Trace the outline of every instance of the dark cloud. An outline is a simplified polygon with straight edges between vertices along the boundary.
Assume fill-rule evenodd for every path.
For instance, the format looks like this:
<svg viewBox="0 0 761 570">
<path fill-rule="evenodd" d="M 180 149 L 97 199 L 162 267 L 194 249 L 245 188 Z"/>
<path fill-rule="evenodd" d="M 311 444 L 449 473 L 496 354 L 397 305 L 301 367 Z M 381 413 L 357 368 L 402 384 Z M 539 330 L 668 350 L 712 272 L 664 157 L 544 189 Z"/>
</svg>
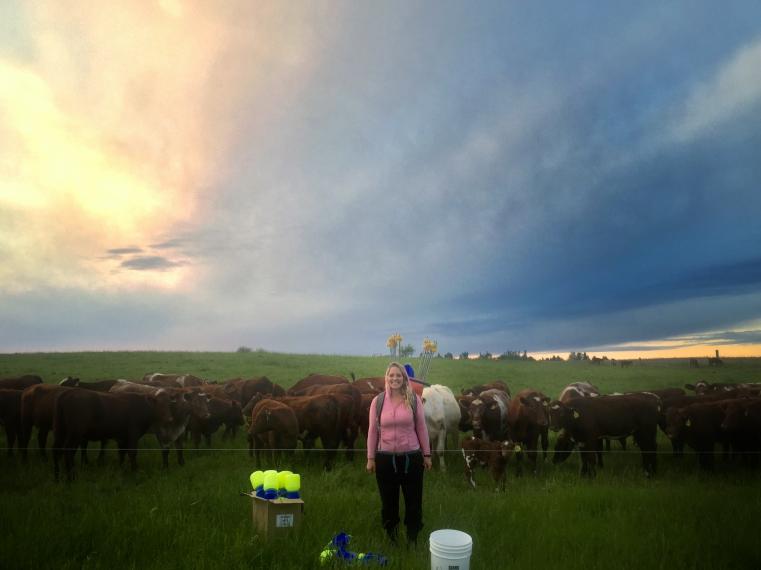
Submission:
<svg viewBox="0 0 761 570">
<path fill-rule="evenodd" d="M 187 243 L 187 239 L 177 238 L 173 238 L 168 240 L 150 245 L 149 247 L 153 249 L 173 249 L 181 247 Z"/>
<path fill-rule="evenodd" d="M 127 254 L 131 254 L 142 253 L 143 249 L 139 247 L 125 247 L 123 248 L 118 248 L 108 249 L 107 253 L 114 256 L 119 256 Z"/>
<path fill-rule="evenodd" d="M 141 271 L 149 271 L 156 270 L 161 271 L 186 265 L 186 262 L 182 261 L 173 261 L 164 257 L 158 256 L 139 256 L 122 262 L 120 266 L 127 269 Z"/>
</svg>

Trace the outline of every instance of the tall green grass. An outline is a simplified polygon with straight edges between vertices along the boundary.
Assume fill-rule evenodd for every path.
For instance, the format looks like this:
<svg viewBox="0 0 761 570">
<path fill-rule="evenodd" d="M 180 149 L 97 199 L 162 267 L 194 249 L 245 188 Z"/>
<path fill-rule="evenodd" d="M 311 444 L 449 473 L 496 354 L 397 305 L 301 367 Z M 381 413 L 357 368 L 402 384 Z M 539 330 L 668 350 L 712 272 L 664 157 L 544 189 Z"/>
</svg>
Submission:
<svg viewBox="0 0 761 570">
<path fill-rule="evenodd" d="M 142 439 L 137 474 L 121 469 L 112 450 L 105 466 L 78 466 L 78 478 L 71 484 L 54 484 L 51 466 L 32 454 L 28 467 L 0 455 L 0 548 L 2 568 L 316 568 L 321 549 L 341 529 L 352 534 L 351 549 L 384 553 L 390 558 L 390 568 L 428 568 L 429 556 L 424 539 L 415 550 L 388 544 L 379 525 L 379 501 L 373 477 L 365 473 L 362 453 L 352 465 L 341 456 L 334 471 L 324 473 L 319 458 L 300 452 L 276 466 L 302 472 L 305 515 L 302 529 L 285 538 L 266 540 L 251 525 L 251 500 L 238 494 L 248 486 L 248 474 L 257 467 L 247 454 L 244 436 L 226 443 L 214 436 L 214 450 L 186 451 L 186 467 L 177 466 L 172 452 L 169 471 L 164 471 L 152 436 Z M 690 451 L 680 461 L 670 457 L 668 443 L 659 439 L 658 475 L 650 481 L 643 478 L 638 451 L 610 453 L 594 481 L 579 479 L 577 456 L 560 466 L 542 462 L 539 475 L 516 478 L 510 469 L 507 493 L 495 493 L 487 472 L 477 472 L 478 489 L 468 488 L 457 451 L 448 455 L 449 470 L 425 475 L 424 533 L 440 528 L 458 528 L 474 536 L 472 568 L 667 568 L 756 568 L 761 562 L 756 540 L 761 501 L 759 475 L 719 461 L 715 474 L 700 473 Z M 35 371 L 51 382 L 71 374 L 89 380 L 117 377 L 137 378 L 150 371 L 187 372 L 216 379 L 265 375 L 287 387 L 310 372 L 381 375 L 388 358 L 266 354 L 147 353 L 0 355 L 0 377 Z M 676 386 L 702 378 L 718 381 L 758 379 L 761 361 L 729 359 L 723 369 L 690 369 L 685 361 L 645 361 L 628 368 L 575 363 L 474 362 L 434 360 L 429 379 L 456 388 L 502 377 L 515 392 L 524 387 L 539 388 L 554 397 L 570 381 L 588 379 L 606 391 Z"/>
</svg>

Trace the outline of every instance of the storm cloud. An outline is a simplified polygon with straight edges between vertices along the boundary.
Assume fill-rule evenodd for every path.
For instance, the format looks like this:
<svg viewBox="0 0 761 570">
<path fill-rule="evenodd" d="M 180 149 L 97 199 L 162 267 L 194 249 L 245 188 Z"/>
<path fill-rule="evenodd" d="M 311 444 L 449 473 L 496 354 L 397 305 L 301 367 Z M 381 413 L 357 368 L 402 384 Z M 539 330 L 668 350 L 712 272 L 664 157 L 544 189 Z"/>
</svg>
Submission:
<svg viewBox="0 0 761 570">
<path fill-rule="evenodd" d="M 476 8 L 455 3 L 362 5 L 350 2 L 288 7 L 233 2 L 226 11 L 208 13 L 190 2 L 184 14 L 154 15 L 157 42 L 192 36 L 191 22 L 209 22 L 209 49 L 197 50 L 183 74 L 135 72 L 130 102 L 138 112 L 142 103 L 152 111 L 144 132 L 161 122 L 161 143 L 151 146 L 158 200 L 132 204 L 131 216 L 150 211 L 124 235 L 111 235 L 95 253 L 66 251 L 78 278 L 62 279 L 61 296 L 88 299 L 98 290 L 114 295 L 102 315 L 143 303 L 162 305 L 161 348 L 232 349 L 242 344 L 278 350 L 368 354 L 385 351 L 386 336 L 399 330 L 415 346 L 426 336 L 437 338 L 441 352 L 607 350 L 645 351 L 677 346 L 758 345 L 761 316 L 761 194 L 757 189 L 761 174 L 761 6 L 743 1 L 725 11 L 711 2 L 640 5 L 579 5 L 562 8 L 546 3 L 480 3 Z M 35 327 L 35 286 L 7 288 L 14 300 L 14 323 L 56 347 L 61 327 Z M 126 137 L 132 153 L 151 139 L 104 120 L 97 125 L 112 144 Z M 109 345 L 144 346 L 143 328 L 133 319 Z M 158 120 L 168 103 L 154 103 L 164 87 L 179 95 L 169 101 L 188 113 Z M 161 192 L 165 164 L 175 192 L 168 198 Z M 85 345 L 109 338 L 71 332 Z M 13 230 L 29 232 L 29 248 L 41 240 L 18 221 Z M 10 253 L 15 268 L 25 269 L 22 253 Z M 77 50 L 66 27 L 60 45 Z M 0 53 L 20 62 L 18 45 Z M 266 43 L 254 31 L 279 31 Z M 183 325 L 192 318 L 204 322 L 203 330 Z M 99 309 L 87 316 L 96 331 Z M 252 26 L 252 33 L 241 33 L 240 21 Z M 96 65 L 85 49 L 82 64 Z"/>
</svg>

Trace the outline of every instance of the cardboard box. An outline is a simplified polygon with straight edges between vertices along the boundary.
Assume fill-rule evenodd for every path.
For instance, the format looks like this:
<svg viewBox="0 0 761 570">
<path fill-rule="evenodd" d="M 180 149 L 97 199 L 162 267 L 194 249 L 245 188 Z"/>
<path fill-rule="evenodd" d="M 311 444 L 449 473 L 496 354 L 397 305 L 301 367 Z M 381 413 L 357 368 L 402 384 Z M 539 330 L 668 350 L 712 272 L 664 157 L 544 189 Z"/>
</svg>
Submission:
<svg viewBox="0 0 761 570">
<path fill-rule="evenodd" d="M 262 499 L 251 493 L 253 508 L 253 522 L 258 531 L 268 537 L 283 535 L 299 527 L 303 518 L 304 504 L 303 499 L 287 499 L 281 498 L 273 500 Z"/>
</svg>

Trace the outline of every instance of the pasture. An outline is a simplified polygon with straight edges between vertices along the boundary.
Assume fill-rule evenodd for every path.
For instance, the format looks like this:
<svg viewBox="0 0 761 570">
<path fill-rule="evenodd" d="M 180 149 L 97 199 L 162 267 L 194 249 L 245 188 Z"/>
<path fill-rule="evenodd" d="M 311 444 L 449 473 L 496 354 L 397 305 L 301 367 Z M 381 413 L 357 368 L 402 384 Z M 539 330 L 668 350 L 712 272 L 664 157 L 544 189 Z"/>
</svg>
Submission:
<svg viewBox="0 0 761 570">
<path fill-rule="evenodd" d="M 316 568 L 322 547 L 341 529 L 352 535 L 351 550 L 380 552 L 390 559 L 389 568 L 429 568 L 429 554 L 424 539 L 415 551 L 387 543 L 379 524 L 379 503 L 374 478 L 364 472 L 363 453 L 351 464 L 341 456 L 334 471 L 324 473 L 319 459 L 302 451 L 278 467 L 300 472 L 306 508 L 303 529 L 286 538 L 265 542 L 252 528 L 250 500 L 238 494 L 248 488 L 248 474 L 258 466 L 248 456 L 244 434 L 233 441 L 221 441 L 220 432 L 213 438 L 213 449 L 186 450 L 186 466 L 178 467 L 172 452 L 168 471 L 164 471 L 153 435 L 141 439 L 137 474 L 120 468 L 112 445 L 105 467 L 93 464 L 80 468 L 75 482 L 54 484 L 51 464 L 42 462 L 31 449 L 28 467 L 5 456 L 5 435 L 0 436 L 0 548 L 3 568 Z M 507 493 L 495 493 L 487 472 L 478 472 L 475 492 L 466 483 L 458 450 L 448 456 L 449 471 L 426 473 L 423 538 L 437 528 L 457 528 L 474 536 L 472 568 L 669 568 L 756 568 L 761 562 L 755 539 L 761 505 L 759 474 L 718 460 L 715 473 L 700 473 L 692 451 L 676 461 L 663 434 L 659 434 L 658 476 L 645 480 L 636 447 L 622 453 L 616 443 L 595 480 L 580 480 L 578 456 L 557 467 L 544 461 L 536 478 L 527 472 L 518 479 L 509 465 Z M 217 380 L 265 375 L 286 388 L 311 372 L 363 376 L 382 375 L 389 358 L 255 353 L 184 353 L 130 352 L 118 353 L 0 354 L 0 378 L 35 372 L 51 383 L 71 374 L 87 381 L 114 378 L 140 378 L 145 372 L 182 372 Z M 555 398 L 566 383 L 582 380 L 593 382 L 604 392 L 679 386 L 702 379 L 728 382 L 761 380 L 761 359 L 726 359 L 723 367 L 690 368 L 686 360 L 641 361 L 625 368 L 580 362 L 452 361 L 435 359 L 428 380 L 449 386 L 457 393 L 461 387 L 503 378 L 514 393 L 527 386 L 538 389 Z"/>
</svg>

